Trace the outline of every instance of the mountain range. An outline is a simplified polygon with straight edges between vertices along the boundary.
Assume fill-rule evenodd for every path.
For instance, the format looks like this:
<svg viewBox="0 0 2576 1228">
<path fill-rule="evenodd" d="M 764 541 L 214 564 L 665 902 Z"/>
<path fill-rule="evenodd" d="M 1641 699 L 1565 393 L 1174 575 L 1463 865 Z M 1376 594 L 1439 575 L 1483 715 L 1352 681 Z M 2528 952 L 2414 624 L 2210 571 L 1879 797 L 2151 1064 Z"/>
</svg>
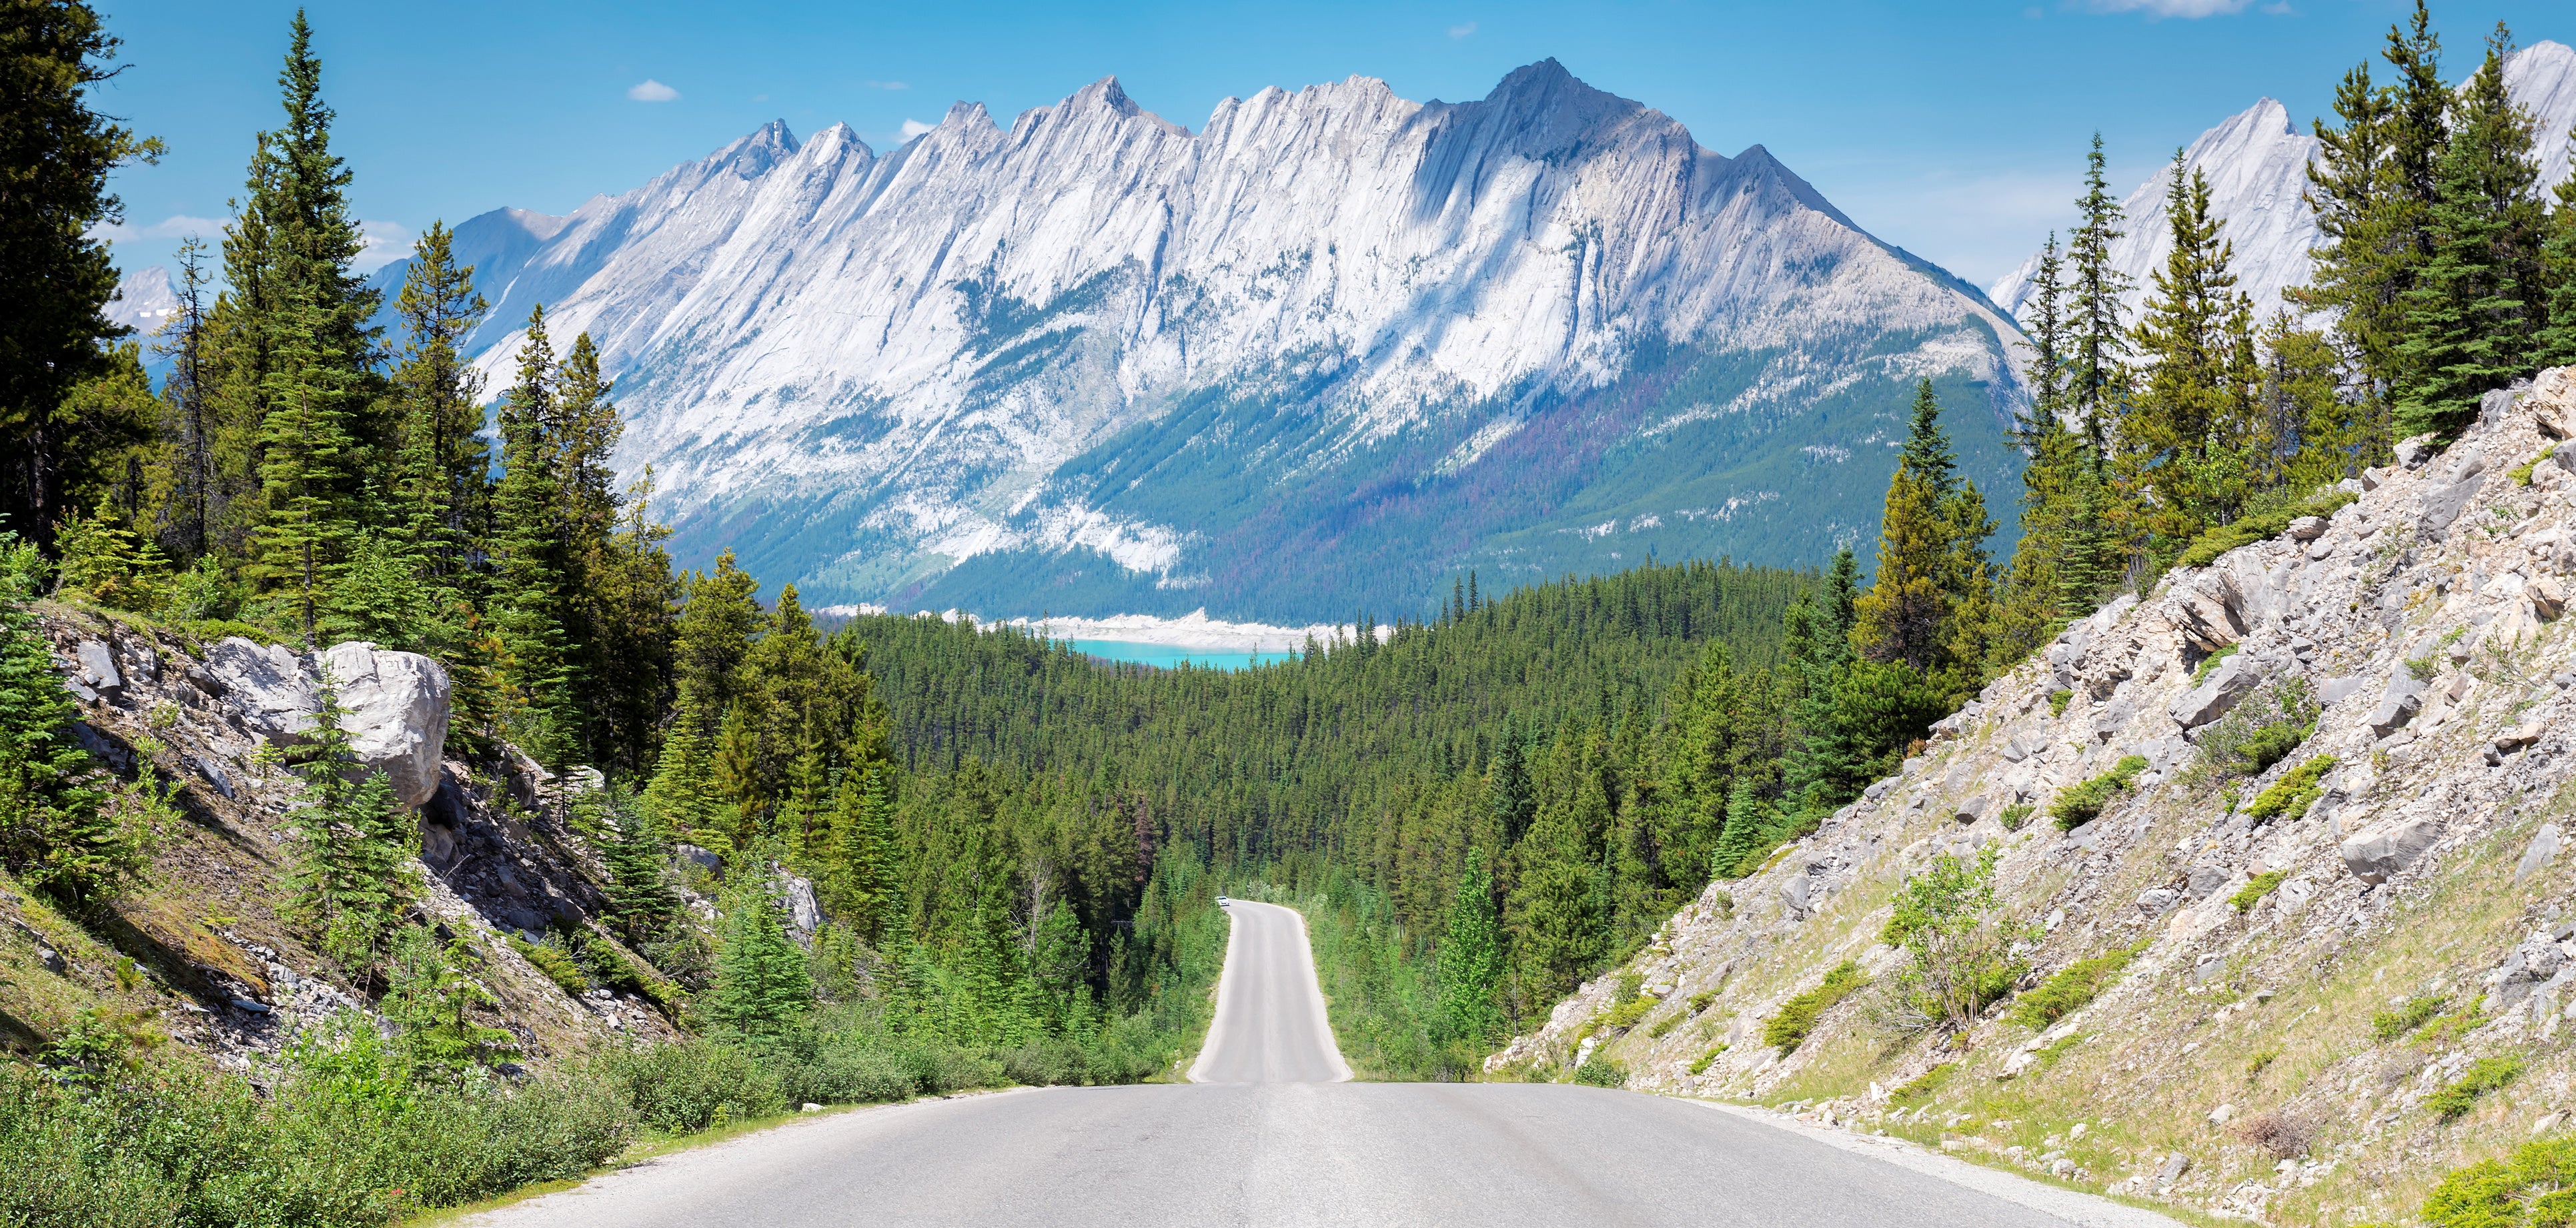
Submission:
<svg viewBox="0 0 2576 1228">
<path fill-rule="evenodd" d="M 936 127 L 882 154 L 837 124 L 800 140 L 776 122 L 626 194 L 596 197 L 564 217 L 501 209 L 460 224 L 455 245 L 495 310 L 473 340 L 494 390 L 506 383 L 529 308 L 543 303 L 553 335 L 592 333 L 628 421 L 620 468 L 653 473 L 679 558 L 695 564 L 730 546 L 757 575 L 797 583 L 808 601 L 1015 615 L 1185 614 L 1291 621 L 1424 611 L 1470 568 L 1492 585 L 1689 555 L 1808 565 L 1871 532 L 1917 380 L 1941 390 L 1964 472 L 2008 503 L 2018 465 L 2005 439 L 2014 326 L 1971 285 L 1866 233 L 1758 144 L 1730 158 L 1703 148 L 1671 117 L 1587 86 L 1551 60 L 1518 69 L 1475 103 L 1410 102 L 1368 77 L 1223 101 L 1196 133 L 1142 110 L 1109 78 L 999 125 L 980 105 L 956 104 Z"/>
</svg>

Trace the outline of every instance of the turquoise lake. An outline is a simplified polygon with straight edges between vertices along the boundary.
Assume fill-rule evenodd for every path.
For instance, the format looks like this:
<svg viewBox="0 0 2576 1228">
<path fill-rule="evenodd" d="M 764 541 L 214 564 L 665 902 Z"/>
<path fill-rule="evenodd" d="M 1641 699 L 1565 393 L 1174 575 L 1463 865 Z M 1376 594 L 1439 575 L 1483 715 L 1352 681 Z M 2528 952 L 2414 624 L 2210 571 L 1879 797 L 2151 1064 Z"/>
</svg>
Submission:
<svg viewBox="0 0 2576 1228">
<path fill-rule="evenodd" d="M 1158 668 L 1172 668 L 1185 664 L 1199 668 L 1233 671 L 1292 659 L 1295 654 L 1288 652 L 1226 652 L 1153 644 L 1077 639 L 1060 641 L 1075 651 L 1099 660 L 1146 665 Z"/>
</svg>

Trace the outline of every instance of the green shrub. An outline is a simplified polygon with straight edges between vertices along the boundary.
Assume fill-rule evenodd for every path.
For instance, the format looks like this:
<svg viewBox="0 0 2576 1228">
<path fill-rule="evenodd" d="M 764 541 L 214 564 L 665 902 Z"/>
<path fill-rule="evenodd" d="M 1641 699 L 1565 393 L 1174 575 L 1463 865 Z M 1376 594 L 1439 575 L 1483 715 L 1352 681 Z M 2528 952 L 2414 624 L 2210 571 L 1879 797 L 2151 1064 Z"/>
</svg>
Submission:
<svg viewBox="0 0 2576 1228">
<path fill-rule="evenodd" d="M 1651 1038 L 1660 1039 L 1668 1034 L 1690 1017 L 1686 1012 L 1675 1012 L 1661 1020 L 1648 1030 Z"/>
<path fill-rule="evenodd" d="M 2177 567 L 2200 567 L 2208 565 L 2230 550 L 2279 535 L 2287 529 L 2291 521 L 2304 516 L 2329 516 L 2357 499 L 2357 495 L 2338 489 L 2326 489 L 2290 506 L 2242 518 L 2231 524 L 2210 529 L 2192 542 L 2175 561 Z"/>
<path fill-rule="evenodd" d="M 2014 1022 L 2035 1029 L 2044 1029 L 2089 1004 L 2119 978 L 2132 961 L 2135 953 L 2125 947 L 2069 964 L 2015 1001 L 2010 1017 Z"/>
<path fill-rule="evenodd" d="M 1785 1056 L 1800 1046 L 1826 1011 L 1866 986 L 1868 979 L 1855 962 L 1846 961 L 1827 973 L 1818 987 L 1789 999 L 1764 1026 L 1763 1042 Z"/>
<path fill-rule="evenodd" d="M 769 1064 L 728 1045 L 700 1039 L 609 1053 L 596 1060 L 590 1072 L 614 1088 L 631 1107 L 639 1123 L 668 1134 L 687 1134 L 705 1129 L 716 1123 L 780 1113 L 789 1106 L 779 1080 Z"/>
<path fill-rule="evenodd" d="M 590 980 L 577 959 L 557 944 L 550 935 L 547 941 L 532 943 L 513 935 L 504 935 L 511 947 L 569 995 L 580 996 L 591 988 Z"/>
<path fill-rule="evenodd" d="M 2412 1032 L 2440 1014 L 2449 1001 L 2441 995 L 2423 995 L 2412 999 L 2394 1009 L 2375 1013 L 2372 1022 L 2373 1038 L 2380 1042 L 2391 1041 Z"/>
<path fill-rule="evenodd" d="M 2335 765 L 2332 756 L 2320 755 L 2312 758 L 2284 775 L 2262 791 L 2246 809 L 2246 813 L 2258 821 L 2289 815 L 2302 815 L 2323 793 L 2322 776 Z"/>
<path fill-rule="evenodd" d="M 2052 804 L 2050 812 L 2060 830 L 2071 830 L 2098 817 L 2116 796 L 2133 789 L 2135 777 L 2149 766 L 2149 761 L 2142 756 L 2130 755 L 2119 760 L 2111 770 L 2062 791 Z"/>
<path fill-rule="evenodd" d="M 2032 803 L 2014 803 L 2003 810 L 1998 817 L 2001 824 L 2007 831 L 2017 831 L 2024 826 L 2035 812 L 2036 808 Z"/>
<path fill-rule="evenodd" d="M 2426 1102 L 2444 1120 L 2455 1119 L 2467 1113 L 2483 1095 L 2511 1084 L 2524 1072 L 2525 1064 L 2519 1057 L 2488 1057 L 2472 1063 L 2459 1079 L 2436 1092 Z"/>
<path fill-rule="evenodd" d="M 2531 484 L 2534 471 L 2541 462 L 2554 456 L 2555 444 L 2545 447 L 2531 459 L 2509 471 L 2509 477 L 2518 486 L 2527 486 Z"/>
<path fill-rule="evenodd" d="M 1625 1029 L 1630 1028 L 1645 1018 L 1658 1004 L 1658 999 L 1640 994 L 1615 1004 L 1596 1017 L 1595 1026 L 1597 1030 Z"/>
<path fill-rule="evenodd" d="M 2420 1216 L 2429 1228 L 2557 1228 L 2576 1221 L 2576 1139 L 2525 1143 L 2507 1160 L 2484 1160 L 2450 1172 L 2427 1198 Z"/>
<path fill-rule="evenodd" d="M 2230 904 L 2240 913 L 2247 912 L 2275 889 L 2288 875 L 2288 870 L 2272 870 L 2256 876 L 2230 898 Z"/>
<path fill-rule="evenodd" d="M 1628 1076 L 1626 1069 L 1618 1063 L 1605 1057 L 1597 1056 L 1578 1067 L 1573 1073 L 1572 1081 L 1582 1085 L 1606 1088 L 1618 1088 L 1624 1086 Z"/>
<path fill-rule="evenodd" d="M 1708 1049 L 1692 1062 L 1689 1067 L 1689 1073 L 1695 1076 L 1703 1074 L 1716 1058 L 1727 1050 L 1729 1046 L 1722 1043 Z"/>
<path fill-rule="evenodd" d="M 1688 1000 L 1689 1009 L 1694 1014 L 1704 1011 L 1715 999 L 1720 991 L 1716 989 L 1710 989 L 1693 994 Z"/>
<path fill-rule="evenodd" d="M 2061 718 L 2074 696 L 2074 691 L 2067 689 L 2058 689 L 2050 692 L 2048 699 L 2053 717 Z"/>
<path fill-rule="evenodd" d="M 1890 1101 L 1902 1107 L 1909 1107 L 1932 1096 L 1958 1069 L 1957 1062 L 1945 1062 L 1935 1066 L 1890 1092 Z"/>
<path fill-rule="evenodd" d="M 2259 689 L 2198 735 L 2198 770 L 2218 773 L 2221 777 L 2250 777 L 2258 775 L 2289 755 L 2311 735 L 2320 710 L 2306 681 L 2290 677 Z"/>
</svg>

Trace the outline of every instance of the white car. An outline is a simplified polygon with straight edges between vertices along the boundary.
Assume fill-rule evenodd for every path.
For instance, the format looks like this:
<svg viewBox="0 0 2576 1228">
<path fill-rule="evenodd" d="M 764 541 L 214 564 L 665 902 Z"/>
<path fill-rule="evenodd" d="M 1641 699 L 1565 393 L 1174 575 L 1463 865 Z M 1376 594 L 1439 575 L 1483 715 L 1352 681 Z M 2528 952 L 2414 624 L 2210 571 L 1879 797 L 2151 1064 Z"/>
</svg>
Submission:
<svg viewBox="0 0 2576 1228">
<path fill-rule="evenodd" d="M 1222 895 L 1216 896 L 1216 902 L 1219 907 L 1224 907 L 1229 906 L 1231 902 L 1229 898 Z"/>
</svg>

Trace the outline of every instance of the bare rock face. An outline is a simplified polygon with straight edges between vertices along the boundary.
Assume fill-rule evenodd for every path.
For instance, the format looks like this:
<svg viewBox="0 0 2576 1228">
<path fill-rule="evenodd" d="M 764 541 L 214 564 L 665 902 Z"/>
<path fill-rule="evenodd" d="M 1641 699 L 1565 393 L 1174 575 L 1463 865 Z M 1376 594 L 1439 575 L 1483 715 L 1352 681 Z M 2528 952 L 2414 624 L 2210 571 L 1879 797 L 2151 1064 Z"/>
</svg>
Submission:
<svg viewBox="0 0 2576 1228">
<path fill-rule="evenodd" d="M 339 701 L 347 713 L 343 726 L 351 733 L 351 749 L 363 765 L 385 771 L 402 806 L 417 810 L 437 791 L 444 740 L 450 717 L 450 683 L 440 665 L 424 655 L 380 649 L 371 643 L 355 641 L 336 645 L 319 655 L 337 689 Z"/>
<path fill-rule="evenodd" d="M 2377 885 L 2415 864 L 2439 839 L 2444 829 L 2440 819 L 2430 816 L 2411 816 L 2373 825 L 2344 840 L 2339 848 L 2344 861 L 2354 876 L 2364 883 Z"/>
<path fill-rule="evenodd" d="M 337 689 L 353 754 L 367 770 L 384 770 L 402 807 L 416 810 L 437 791 L 442 750 L 450 716 L 450 684 L 440 665 L 423 655 L 381 649 L 371 643 L 355 641 L 333 646 L 312 662 L 281 646 L 265 646 L 234 636 L 217 643 L 208 654 L 207 669 L 239 710 L 244 726 L 270 741 L 290 744 L 304 740 L 320 707 L 320 669 L 327 669 Z"/>
<path fill-rule="evenodd" d="M 2168 714 L 2186 729 L 2198 728 L 2222 717 L 2257 686 L 2263 676 L 2259 663 L 2241 652 L 2220 662 L 2204 682 L 2175 701 L 2168 709 Z"/>
<path fill-rule="evenodd" d="M 265 646 L 243 637 L 229 637 L 214 645 L 208 652 L 205 668 L 238 710 L 245 726 L 271 741 L 291 741 L 306 729 L 320 702 L 314 680 L 297 654 L 278 644 Z"/>
</svg>

